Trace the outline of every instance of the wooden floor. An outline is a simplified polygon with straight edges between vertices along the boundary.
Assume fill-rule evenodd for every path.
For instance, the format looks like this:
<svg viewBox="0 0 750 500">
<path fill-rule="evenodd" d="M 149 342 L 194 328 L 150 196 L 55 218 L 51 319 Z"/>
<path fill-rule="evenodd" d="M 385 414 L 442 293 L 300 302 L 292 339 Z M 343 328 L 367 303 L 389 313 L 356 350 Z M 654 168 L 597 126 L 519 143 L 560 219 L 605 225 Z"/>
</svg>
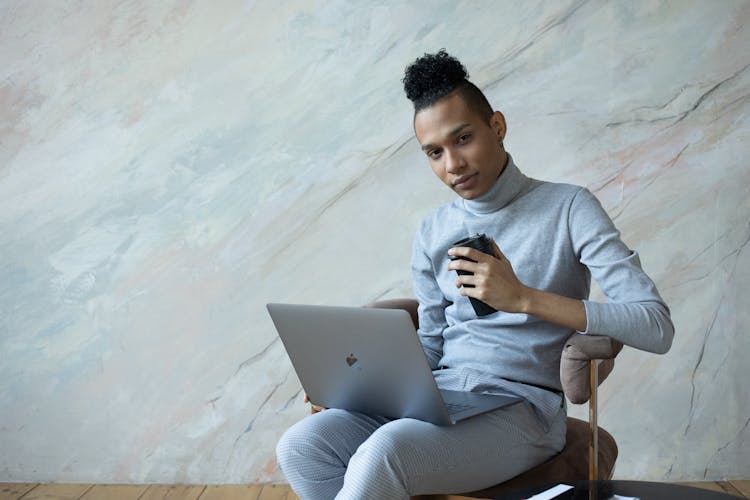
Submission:
<svg viewBox="0 0 750 500">
<path fill-rule="evenodd" d="M 106 500 L 262 500 L 297 500 L 298 498 L 287 486 L 267 485 L 132 485 L 72 484 L 16 484 L 0 483 L 0 500 Z"/>
<path fill-rule="evenodd" d="M 286 485 L 126 485 L 58 484 L 13 483 L 0 483 L 0 500 L 131 500 L 298 500 L 297 496 Z M 676 483 L 732 494 L 740 498 L 750 499 L 750 480 L 744 481 L 731 481 L 688 483 Z"/>
</svg>

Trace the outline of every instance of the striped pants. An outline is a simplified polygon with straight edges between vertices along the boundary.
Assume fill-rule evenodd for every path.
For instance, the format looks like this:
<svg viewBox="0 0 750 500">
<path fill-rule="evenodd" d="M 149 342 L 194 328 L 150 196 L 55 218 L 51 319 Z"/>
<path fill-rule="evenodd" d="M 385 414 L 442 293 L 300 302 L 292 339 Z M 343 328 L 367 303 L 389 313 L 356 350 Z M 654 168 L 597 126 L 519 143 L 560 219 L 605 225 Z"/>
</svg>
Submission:
<svg viewBox="0 0 750 500">
<path fill-rule="evenodd" d="M 330 409 L 305 418 L 290 428 L 282 437 L 277 446 L 277 459 L 293 490 L 304 500 L 357 499 L 408 500 L 410 495 L 434 493 L 457 493 L 481 489 L 504 481 L 546 460 L 561 450 L 565 443 L 565 407 L 548 420 L 540 416 L 528 402 L 523 402 L 472 418 L 451 426 L 440 426 L 409 418 L 393 420 L 340 410 Z"/>
</svg>

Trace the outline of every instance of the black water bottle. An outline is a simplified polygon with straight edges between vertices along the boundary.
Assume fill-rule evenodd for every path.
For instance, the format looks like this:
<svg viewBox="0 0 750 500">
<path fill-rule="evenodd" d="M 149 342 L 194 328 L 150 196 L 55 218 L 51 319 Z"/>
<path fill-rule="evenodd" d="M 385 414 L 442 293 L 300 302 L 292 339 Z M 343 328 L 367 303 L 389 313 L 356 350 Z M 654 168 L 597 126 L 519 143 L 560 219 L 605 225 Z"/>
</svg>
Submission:
<svg viewBox="0 0 750 500">
<path fill-rule="evenodd" d="M 481 251 L 489 255 L 494 255 L 491 242 L 484 233 L 463 239 L 454 243 L 452 247 L 470 247 Z M 469 297 L 470 301 L 475 312 L 480 317 L 485 316 L 497 312 L 497 310 L 480 300 L 473 297 Z M 449 256 L 451 260 L 461 259 L 476 262 L 471 259 L 460 256 Z M 473 275 L 473 273 L 465 270 L 457 270 L 458 275 Z M 468 288 L 473 288 L 473 285 L 463 285 Z"/>
</svg>

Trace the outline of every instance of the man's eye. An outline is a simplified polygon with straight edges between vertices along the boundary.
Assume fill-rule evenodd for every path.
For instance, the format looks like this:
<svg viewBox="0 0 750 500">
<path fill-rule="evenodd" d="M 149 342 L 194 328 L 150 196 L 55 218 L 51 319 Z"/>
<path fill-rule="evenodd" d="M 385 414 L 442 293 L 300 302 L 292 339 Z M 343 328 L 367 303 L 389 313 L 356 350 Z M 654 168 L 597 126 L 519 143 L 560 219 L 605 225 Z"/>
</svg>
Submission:
<svg viewBox="0 0 750 500">
<path fill-rule="evenodd" d="M 471 135 L 469 134 L 466 134 L 459 136 L 457 141 L 460 145 L 460 143 L 464 143 L 470 140 L 471 139 Z"/>
<path fill-rule="evenodd" d="M 432 150 L 428 152 L 428 156 L 432 159 L 438 159 L 441 155 L 441 150 Z"/>
</svg>

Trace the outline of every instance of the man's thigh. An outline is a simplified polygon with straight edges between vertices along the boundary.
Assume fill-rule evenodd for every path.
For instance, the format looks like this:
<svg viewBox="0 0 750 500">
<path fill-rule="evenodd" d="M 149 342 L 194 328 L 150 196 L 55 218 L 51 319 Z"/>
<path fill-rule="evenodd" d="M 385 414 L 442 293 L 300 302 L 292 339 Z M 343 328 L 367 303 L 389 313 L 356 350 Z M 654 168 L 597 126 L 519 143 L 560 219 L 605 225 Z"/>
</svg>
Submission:
<svg viewBox="0 0 750 500">
<path fill-rule="evenodd" d="M 410 494 L 443 493 L 455 493 L 485 488 L 509 479 L 548 459 L 563 448 L 565 437 L 565 411 L 563 407 L 550 428 L 538 417 L 532 406 L 526 401 L 469 419 L 452 426 L 440 426 L 412 419 L 394 420 L 379 427 L 362 446 L 377 445 L 392 450 L 405 476 L 406 485 Z"/>
</svg>

